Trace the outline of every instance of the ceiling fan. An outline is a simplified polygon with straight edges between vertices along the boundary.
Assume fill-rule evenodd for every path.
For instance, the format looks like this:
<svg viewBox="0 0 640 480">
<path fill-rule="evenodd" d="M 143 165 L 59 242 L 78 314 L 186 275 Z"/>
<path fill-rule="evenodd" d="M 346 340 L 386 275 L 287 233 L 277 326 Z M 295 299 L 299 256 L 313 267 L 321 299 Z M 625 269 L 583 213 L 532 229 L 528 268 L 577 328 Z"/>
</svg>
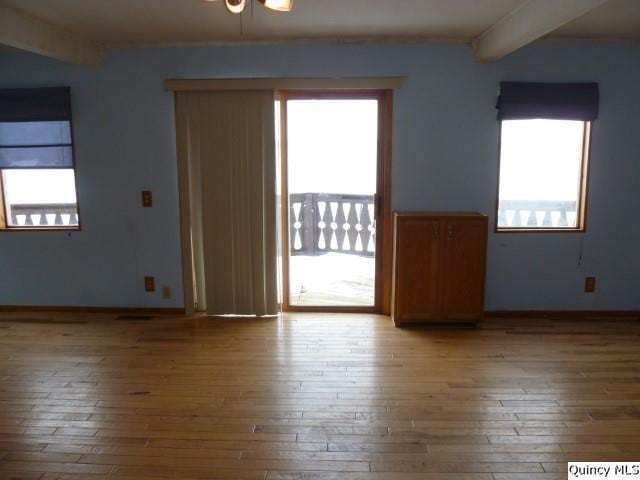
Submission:
<svg viewBox="0 0 640 480">
<path fill-rule="evenodd" d="M 261 4 L 267 8 L 277 11 L 284 12 L 288 12 L 292 10 L 293 6 L 293 0 L 256 0 Z M 225 0 L 225 4 L 227 8 L 231 13 L 238 14 L 242 13 L 246 6 L 247 0 Z"/>
</svg>

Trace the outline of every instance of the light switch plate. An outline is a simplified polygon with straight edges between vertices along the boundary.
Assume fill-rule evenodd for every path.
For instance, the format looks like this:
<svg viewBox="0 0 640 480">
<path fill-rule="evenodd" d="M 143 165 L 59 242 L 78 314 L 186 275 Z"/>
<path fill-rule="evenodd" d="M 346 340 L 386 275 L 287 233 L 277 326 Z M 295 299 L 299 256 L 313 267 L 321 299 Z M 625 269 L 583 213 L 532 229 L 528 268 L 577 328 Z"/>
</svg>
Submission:
<svg viewBox="0 0 640 480">
<path fill-rule="evenodd" d="M 145 207 L 152 207 L 153 204 L 152 193 L 151 191 L 142 191 L 142 206 Z"/>
</svg>

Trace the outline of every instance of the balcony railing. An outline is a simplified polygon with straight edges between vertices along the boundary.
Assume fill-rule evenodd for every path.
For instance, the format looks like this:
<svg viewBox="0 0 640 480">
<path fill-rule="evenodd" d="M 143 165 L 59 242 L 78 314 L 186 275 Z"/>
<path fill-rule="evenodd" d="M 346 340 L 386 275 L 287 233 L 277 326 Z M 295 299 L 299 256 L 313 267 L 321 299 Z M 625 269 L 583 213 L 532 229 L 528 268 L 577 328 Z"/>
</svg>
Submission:
<svg viewBox="0 0 640 480">
<path fill-rule="evenodd" d="M 576 224 L 576 220 L 577 210 L 575 201 L 529 201 L 525 200 L 521 201 L 508 200 L 499 202 L 498 219 L 498 224 L 499 228 L 573 228 Z"/>
<path fill-rule="evenodd" d="M 40 227 L 77 227 L 79 223 L 77 207 L 75 204 L 12 204 L 10 207 L 10 226 L 15 227 L 31 227 L 35 228 Z"/>
<path fill-rule="evenodd" d="M 290 194 L 290 203 L 289 219 L 290 227 L 290 255 L 318 256 L 331 252 L 336 252 L 367 257 L 373 257 L 375 253 L 375 235 L 374 196 L 318 193 Z"/>
</svg>

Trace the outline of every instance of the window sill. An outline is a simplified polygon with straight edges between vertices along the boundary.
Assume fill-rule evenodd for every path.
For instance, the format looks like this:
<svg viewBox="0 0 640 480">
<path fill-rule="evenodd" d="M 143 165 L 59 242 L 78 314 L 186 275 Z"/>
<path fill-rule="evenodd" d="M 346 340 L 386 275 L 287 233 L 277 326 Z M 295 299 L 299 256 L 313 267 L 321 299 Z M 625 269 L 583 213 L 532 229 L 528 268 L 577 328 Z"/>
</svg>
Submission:
<svg viewBox="0 0 640 480">
<path fill-rule="evenodd" d="M 493 231 L 498 234 L 503 233 L 583 233 L 587 230 L 584 228 L 497 228 Z"/>
<path fill-rule="evenodd" d="M 0 228 L 0 233 L 7 232 L 76 232 L 82 230 L 79 226 L 77 227 L 8 227 Z"/>
</svg>

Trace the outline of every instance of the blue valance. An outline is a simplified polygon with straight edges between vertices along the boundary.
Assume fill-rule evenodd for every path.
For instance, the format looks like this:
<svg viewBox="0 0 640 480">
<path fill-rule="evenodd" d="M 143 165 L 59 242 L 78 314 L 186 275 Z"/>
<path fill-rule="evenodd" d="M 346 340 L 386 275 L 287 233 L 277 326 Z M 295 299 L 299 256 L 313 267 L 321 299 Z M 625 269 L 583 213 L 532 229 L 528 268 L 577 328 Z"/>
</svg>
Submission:
<svg viewBox="0 0 640 480">
<path fill-rule="evenodd" d="M 594 120 L 598 117 L 599 103 L 599 87 L 597 83 L 543 83 L 521 82 L 501 82 L 500 87 L 500 94 L 497 105 L 499 120 L 538 119 L 552 119 L 590 121 Z"/>
<path fill-rule="evenodd" d="M 52 88 L 0 89 L 0 168 L 73 168 L 73 155 L 71 125 L 70 90 L 67 86 Z"/>
</svg>

